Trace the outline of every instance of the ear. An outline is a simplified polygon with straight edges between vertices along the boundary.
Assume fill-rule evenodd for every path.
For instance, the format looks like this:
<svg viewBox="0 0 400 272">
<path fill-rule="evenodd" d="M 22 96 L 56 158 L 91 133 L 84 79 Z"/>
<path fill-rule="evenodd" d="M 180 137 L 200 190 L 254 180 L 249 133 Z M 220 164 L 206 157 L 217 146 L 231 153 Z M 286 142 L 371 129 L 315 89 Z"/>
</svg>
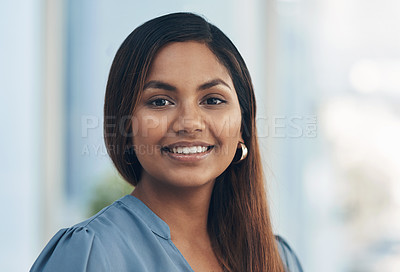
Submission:
<svg viewBox="0 0 400 272">
<path fill-rule="evenodd" d="M 240 148 L 241 147 L 240 142 L 244 143 L 243 137 L 241 135 L 239 139 L 237 146 L 238 144 L 238 148 Z"/>
</svg>

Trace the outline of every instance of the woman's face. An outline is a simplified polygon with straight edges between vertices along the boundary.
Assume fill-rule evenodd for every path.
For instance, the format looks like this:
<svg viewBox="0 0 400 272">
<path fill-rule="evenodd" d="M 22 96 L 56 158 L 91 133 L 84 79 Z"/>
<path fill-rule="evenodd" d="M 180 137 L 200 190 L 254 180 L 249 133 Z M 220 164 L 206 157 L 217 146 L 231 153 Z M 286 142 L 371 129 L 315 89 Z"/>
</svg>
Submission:
<svg viewBox="0 0 400 272">
<path fill-rule="evenodd" d="M 158 186 L 190 187 L 201 186 L 214 181 L 230 164 L 236 151 L 238 143 L 241 139 L 241 113 L 237 95 L 230 76 L 225 67 L 219 63 L 216 57 L 204 44 L 196 42 L 180 42 L 169 44 L 159 50 L 153 62 L 144 88 L 142 97 L 134 113 L 132 122 L 134 135 L 133 140 L 136 155 L 143 169 L 140 182 L 150 182 Z"/>
</svg>

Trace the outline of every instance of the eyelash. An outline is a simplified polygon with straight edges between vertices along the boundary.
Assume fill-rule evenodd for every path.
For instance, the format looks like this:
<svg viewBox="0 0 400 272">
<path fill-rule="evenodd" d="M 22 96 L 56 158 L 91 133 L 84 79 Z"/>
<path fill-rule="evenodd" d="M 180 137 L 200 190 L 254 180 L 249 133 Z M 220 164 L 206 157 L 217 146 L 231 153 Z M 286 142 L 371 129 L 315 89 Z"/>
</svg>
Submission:
<svg viewBox="0 0 400 272">
<path fill-rule="evenodd" d="M 165 107 L 171 105 L 173 105 L 173 103 L 167 99 L 163 98 L 157 98 L 152 100 L 151 99 L 148 103 L 148 105 L 149 105 L 156 108 L 160 108 Z M 212 105 L 218 105 L 226 103 L 228 101 L 215 97 L 209 97 L 205 99 L 201 103 L 201 104 Z M 219 101 L 213 104 L 211 103 L 209 104 L 203 102 L 210 102 L 210 100 L 217 100 Z M 157 102 L 161 102 L 159 101 L 166 101 L 163 103 L 167 103 L 168 104 L 160 105 L 156 105 Z"/>
<path fill-rule="evenodd" d="M 220 102 L 213 104 L 207 104 L 210 105 L 217 105 L 221 104 L 226 103 L 226 101 L 222 99 L 215 97 L 209 97 L 207 98 L 203 101 L 213 100 L 217 100 Z"/>
<path fill-rule="evenodd" d="M 174 104 L 167 99 L 163 98 L 157 98 L 155 99 L 154 99 L 148 102 L 149 105 L 155 107 L 164 107 L 169 105 L 164 105 L 158 106 L 154 103 L 161 101 L 165 101 L 169 103 L 170 104 Z"/>
</svg>

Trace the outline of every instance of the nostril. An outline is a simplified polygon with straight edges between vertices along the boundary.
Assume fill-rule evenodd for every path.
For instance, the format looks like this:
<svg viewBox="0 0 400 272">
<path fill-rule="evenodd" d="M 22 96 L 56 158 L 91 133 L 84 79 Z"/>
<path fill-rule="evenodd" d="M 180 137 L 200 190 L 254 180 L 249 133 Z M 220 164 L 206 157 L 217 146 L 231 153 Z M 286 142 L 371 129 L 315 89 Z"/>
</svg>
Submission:
<svg viewBox="0 0 400 272">
<path fill-rule="evenodd" d="M 205 125 L 201 117 L 195 118 L 191 118 L 180 116 L 176 119 L 176 120 L 173 125 L 174 131 L 180 135 L 195 133 L 202 132 L 204 129 Z"/>
<path fill-rule="evenodd" d="M 186 126 L 186 128 L 178 130 L 177 134 L 180 135 L 184 135 L 189 134 L 202 132 L 202 129 L 200 128 L 187 128 Z"/>
</svg>

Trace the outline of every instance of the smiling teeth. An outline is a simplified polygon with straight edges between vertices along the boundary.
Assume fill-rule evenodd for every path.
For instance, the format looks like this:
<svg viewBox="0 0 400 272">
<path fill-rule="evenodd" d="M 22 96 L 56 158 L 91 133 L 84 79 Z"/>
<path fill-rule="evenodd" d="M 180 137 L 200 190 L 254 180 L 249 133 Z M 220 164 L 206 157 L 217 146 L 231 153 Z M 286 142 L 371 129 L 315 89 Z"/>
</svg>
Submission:
<svg viewBox="0 0 400 272">
<path fill-rule="evenodd" d="M 172 152 L 174 153 L 183 154 L 189 154 L 202 153 L 206 151 L 207 151 L 208 148 L 207 147 L 199 146 L 193 146 L 191 147 L 176 147 L 172 148 Z"/>
</svg>

